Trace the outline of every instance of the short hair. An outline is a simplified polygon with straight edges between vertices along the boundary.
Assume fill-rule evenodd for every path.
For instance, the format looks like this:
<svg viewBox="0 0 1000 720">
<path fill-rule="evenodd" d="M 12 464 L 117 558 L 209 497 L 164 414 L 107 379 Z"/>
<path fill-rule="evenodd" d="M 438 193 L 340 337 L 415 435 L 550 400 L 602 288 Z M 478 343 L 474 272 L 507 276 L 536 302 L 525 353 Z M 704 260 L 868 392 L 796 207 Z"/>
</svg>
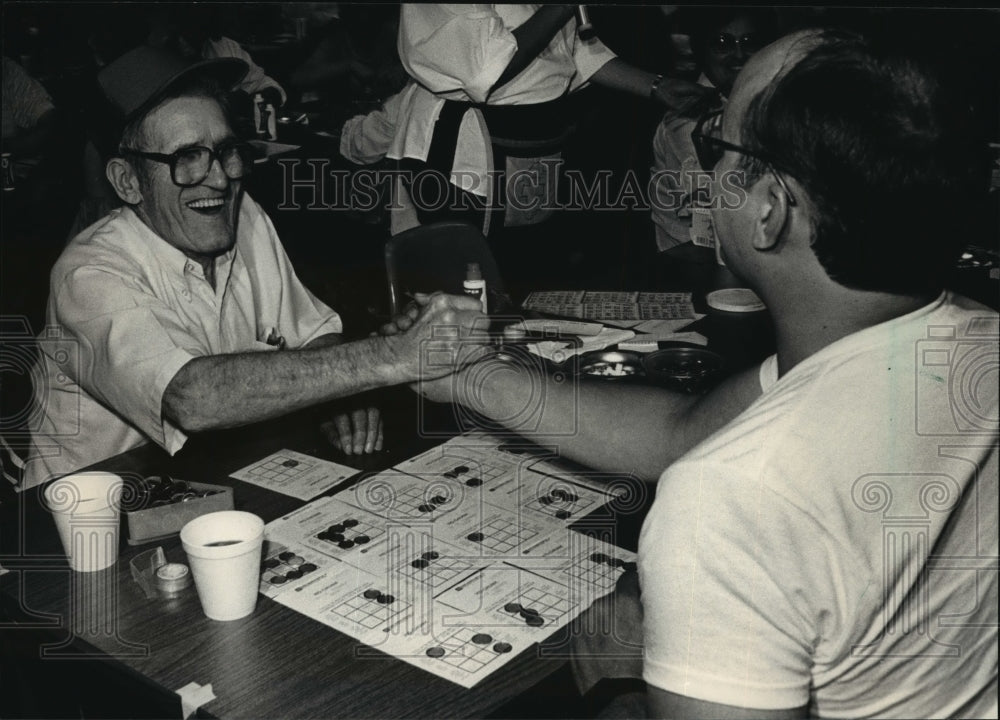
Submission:
<svg viewBox="0 0 1000 720">
<path fill-rule="evenodd" d="M 795 178 L 803 186 L 813 209 L 812 248 L 827 274 L 841 285 L 855 289 L 918 295 L 941 288 L 966 238 L 962 223 L 970 223 L 987 191 L 988 164 L 985 142 L 978 140 L 971 105 L 955 88 L 943 83 L 936 70 L 907 51 L 878 44 L 859 34 L 842 30 L 822 30 L 803 41 L 811 44 L 800 59 L 750 102 L 742 123 L 740 143 L 771 158 L 776 169 Z M 759 163 L 744 157 L 750 180 L 764 171 Z"/>
</svg>

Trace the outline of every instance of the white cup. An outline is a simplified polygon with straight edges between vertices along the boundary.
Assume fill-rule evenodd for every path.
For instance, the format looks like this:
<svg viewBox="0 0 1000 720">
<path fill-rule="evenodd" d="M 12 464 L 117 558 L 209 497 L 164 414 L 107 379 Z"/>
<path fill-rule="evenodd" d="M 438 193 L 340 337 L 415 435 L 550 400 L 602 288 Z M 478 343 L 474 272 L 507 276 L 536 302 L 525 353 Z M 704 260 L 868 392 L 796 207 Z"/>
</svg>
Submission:
<svg viewBox="0 0 1000 720">
<path fill-rule="evenodd" d="M 264 533 L 264 520 L 253 514 L 240 511 L 221 511 L 203 515 L 188 522 L 182 529 L 180 535 L 183 547 L 188 557 L 198 595 L 207 618 L 221 621 L 236 620 L 252 613 L 256 605 L 260 574 L 261 553 Z"/>
<path fill-rule="evenodd" d="M 44 495 L 72 569 L 81 572 L 91 572 L 106 569 L 117 561 L 119 545 L 119 522 L 123 480 L 118 475 L 102 472 L 85 472 L 62 477 L 49 485 L 44 491 Z"/>
</svg>

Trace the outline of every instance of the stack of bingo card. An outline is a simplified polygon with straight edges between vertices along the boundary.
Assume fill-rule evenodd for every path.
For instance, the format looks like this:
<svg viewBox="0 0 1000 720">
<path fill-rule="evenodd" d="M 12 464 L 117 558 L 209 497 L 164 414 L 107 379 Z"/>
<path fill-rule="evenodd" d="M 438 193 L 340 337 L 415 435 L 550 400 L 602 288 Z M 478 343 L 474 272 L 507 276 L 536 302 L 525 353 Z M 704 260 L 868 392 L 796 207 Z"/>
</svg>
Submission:
<svg viewBox="0 0 1000 720">
<path fill-rule="evenodd" d="M 632 321 L 670 319 L 696 319 L 690 293 L 579 291 L 545 291 L 531 293 L 523 304 L 523 308 L 547 314 L 567 317 L 582 318 L 598 321 Z"/>
</svg>

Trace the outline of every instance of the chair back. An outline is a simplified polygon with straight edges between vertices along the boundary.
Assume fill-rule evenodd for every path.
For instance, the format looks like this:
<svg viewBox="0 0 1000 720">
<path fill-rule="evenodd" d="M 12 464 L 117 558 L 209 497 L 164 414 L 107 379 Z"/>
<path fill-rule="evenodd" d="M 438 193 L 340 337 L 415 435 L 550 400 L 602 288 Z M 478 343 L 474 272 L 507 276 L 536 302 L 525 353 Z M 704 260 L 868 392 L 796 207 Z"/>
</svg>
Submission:
<svg viewBox="0 0 1000 720">
<path fill-rule="evenodd" d="M 511 304 L 504 287 L 494 257 L 481 231 L 466 223 L 445 221 L 412 228 L 391 237 L 386 244 L 385 257 L 389 288 L 391 310 L 394 315 L 407 305 L 409 295 L 415 292 L 428 293 L 438 291 L 454 294 L 462 294 L 468 263 L 478 263 L 487 289 L 487 304 L 489 313 L 506 312 Z"/>
</svg>

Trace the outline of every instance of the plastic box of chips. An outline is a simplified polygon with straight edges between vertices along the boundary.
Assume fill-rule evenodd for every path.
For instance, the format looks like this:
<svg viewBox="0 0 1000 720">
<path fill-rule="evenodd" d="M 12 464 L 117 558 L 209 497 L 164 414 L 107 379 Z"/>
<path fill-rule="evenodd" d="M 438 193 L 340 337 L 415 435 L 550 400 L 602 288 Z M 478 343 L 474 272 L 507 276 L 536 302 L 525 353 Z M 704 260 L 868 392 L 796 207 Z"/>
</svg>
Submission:
<svg viewBox="0 0 1000 720">
<path fill-rule="evenodd" d="M 138 545 L 162 539 L 179 533 L 185 524 L 195 518 L 208 513 L 234 509 L 233 492 L 229 487 L 193 482 L 172 481 L 182 483 L 188 490 L 182 496 L 165 504 L 146 506 L 148 498 L 143 497 L 144 485 L 140 486 L 136 504 L 139 508 L 126 512 L 129 545 Z"/>
</svg>

